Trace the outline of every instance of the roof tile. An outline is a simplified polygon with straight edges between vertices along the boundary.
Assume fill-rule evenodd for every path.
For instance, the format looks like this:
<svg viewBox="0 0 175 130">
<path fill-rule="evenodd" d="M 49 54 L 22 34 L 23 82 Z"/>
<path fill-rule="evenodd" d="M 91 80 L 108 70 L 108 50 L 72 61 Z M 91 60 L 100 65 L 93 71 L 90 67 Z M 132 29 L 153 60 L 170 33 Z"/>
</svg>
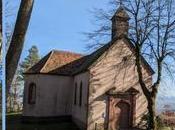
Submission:
<svg viewBox="0 0 175 130">
<path fill-rule="evenodd" d="M 43 58 L 36 64 L 27 71 L 26 74 L 35 73 L 47 73 L 55 69 L 65 65 L 71 63 L 71 62 L 81 58 L 84 55 L 75 53 L 64 51 L 60 51 L 54 50 L 52 51 Z"/>
</svg>

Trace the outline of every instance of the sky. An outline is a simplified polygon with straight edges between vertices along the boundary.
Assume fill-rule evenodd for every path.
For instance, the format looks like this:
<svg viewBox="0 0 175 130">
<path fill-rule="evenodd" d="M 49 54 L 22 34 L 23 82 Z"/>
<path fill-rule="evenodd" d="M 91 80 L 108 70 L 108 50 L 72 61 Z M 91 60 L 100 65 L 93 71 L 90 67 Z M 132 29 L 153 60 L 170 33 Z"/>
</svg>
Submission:
<svg viewBox="0 0 175 130">
<path fill-rule="evenodd" d="M 62 50 L 66 50 L 81 53 L 88 53 L 86 46 L 87 42 L 84 41 L 86 37 L 83 34 L 83 32 L 87 32 L 91 30 L 95 27 L 92 23 L 92 15 L 89 11 L 93 8 L 98 7 L 105 7 L 106 4 L 105 4 L 107 0 L 51 0 L 53 1 L 47 0 L 35 0 L 34 7 L 31 18 L 26 37 L 25 41 L 25 45 L 22 57 L 26 56 L 27 51 L 32 45 L 36 45 L 38 48 L 42 56 L 46 54 L 53 49 Z M 10 0 L 12 5 L 16 8 L 14 12 L 16 13 L 19 5 L 20 0 Z M 13 19 L 14 20 L 16 16 L 14 14 Z"/>
<path fill-rule="evenodd" d="M 85 54 L 89 52 L 86 48 L 87 42 L 83 41 L 86 39 L 82 32 L 89 32 L 95 28 L 96 28 L 96 25 L 93 25 L 92 20 L 93 20 L 93 16 L 90 12 L 91 9 L 96 8 L 107 8 L 110 6 L 106 3 L 110 0 L 35 0 L 34 6 L 30 22 L 26 36 L 25 41 L 23 52 L 21 58 L 22 59 L 27 56 L 29 48 L 33 45 L 36 45 L 38 48 L 41 56 L 45 55 L 53 49 L 70 51 L 72 52 L 83 53 Z M 162 84 L 160 91 L 160 95 L 175 96 L 175 84 L 167 78 Z M 16 18 L 16 14 L 18 9 L 20 0 L 10 0 L 10 6 L 15 9 L 13 11 L 13 15 L 9 18 L 13 23 Z"/>
</svg>

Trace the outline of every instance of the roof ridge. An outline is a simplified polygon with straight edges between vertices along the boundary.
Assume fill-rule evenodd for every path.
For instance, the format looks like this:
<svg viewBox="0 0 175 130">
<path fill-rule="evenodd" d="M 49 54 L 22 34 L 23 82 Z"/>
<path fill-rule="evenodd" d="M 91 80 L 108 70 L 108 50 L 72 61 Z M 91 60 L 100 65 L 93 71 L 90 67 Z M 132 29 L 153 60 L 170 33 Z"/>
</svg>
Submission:
<svg viewBox="0 0 175 130">
<path fill-rule="evenodd" d="M 58 52 L 67 53 L 80 55 L 85 56 L 85 54 L 83 54 L 71 51 L 64 50 L 60 50 L 54 49 L 51 51 L 56 52 Z"/>
<path fill-rule="evenodd" d="M 41 64 L 41 68 L 43 68 L 45 64 L 45 60 L 46 62 L 50 56 L 51 51 L 48 53 L 43 57 L 35 64 L 29 68 L 29 69 L 24 72 L 25 73 L 32 73 L 33 70 L 31 69 L 37 68 L 35 67 L 39 64 Z M 41 62 L 44 61 L 44 63 Z M 40 70 L 41 70 L 41 69 L 40 68 Z"/>
</svg>

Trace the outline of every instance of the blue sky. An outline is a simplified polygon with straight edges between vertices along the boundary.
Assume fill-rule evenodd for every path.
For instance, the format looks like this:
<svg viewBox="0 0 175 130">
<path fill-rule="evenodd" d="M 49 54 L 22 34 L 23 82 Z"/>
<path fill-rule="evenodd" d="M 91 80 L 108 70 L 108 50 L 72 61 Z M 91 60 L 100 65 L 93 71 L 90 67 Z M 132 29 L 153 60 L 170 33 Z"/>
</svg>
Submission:
<svg viewBox="0 0 175 130">
<path fill-rule="evenodd" d="M 34 7 L 31 18 L 25 41 L 25 44 L 21 59 L 22 59 L 28 54 L 28 50 L 32 45 L 36 45 L 40 51 L 40 55 L 44 56 L 46 54 L 53 49 L 66 50 L 81 53 L 88 53 L 85 47 L 86 47 L 87 42 L 84 41 L 86 37 L 81 32 L 88 32 L 94 29 L 96 26 L 92 24 L 93 15 L 88 11 L 94 8 L 107 8 L 108 4 L 106 3 L 110 0 L 35 0 Z M 175 96 L 175 84 L 168 79 L 164 82 L 163 82 L 160 91 L 161 95 L 163 93 L 169 96 Z M 15 14 L 18 8 L 20 0 L 10 0 L 11 6 L 15 7 L 14 14 L 10 19 L 15 22 Z"/>
<path fill-rule="evenodd" d="M 92 18 L 92 14 L 88 11 L 90 10 L 94 7 L 104 7 L 104 6 L 107 1 L 108 0 L 51 0 L 53 1 L 45 0 L 35 0 L 34 7 L 28 30 L 25 41 L 25 45 L 22 57 L 26 55 L 27 51 L 32 45 L 36 45 L 39 49 L 40 52 L 42 56 L 49 52 L 50 50 L 54 49 L 63 50 L 67 50 L 75 52 L 83 53 L 87 53 L 88 52 L 85 47 L 86 47 L 85 37 L 82 33 L 82 32 L 86 32 L 92 30 L 95 26 L 91 23 Z M 15 8 L 16 9 L 18 9 L 19 1 L 21 0 L 15 0 L 15 2 L 11 0 L 11 2 Z"/>
</svg>

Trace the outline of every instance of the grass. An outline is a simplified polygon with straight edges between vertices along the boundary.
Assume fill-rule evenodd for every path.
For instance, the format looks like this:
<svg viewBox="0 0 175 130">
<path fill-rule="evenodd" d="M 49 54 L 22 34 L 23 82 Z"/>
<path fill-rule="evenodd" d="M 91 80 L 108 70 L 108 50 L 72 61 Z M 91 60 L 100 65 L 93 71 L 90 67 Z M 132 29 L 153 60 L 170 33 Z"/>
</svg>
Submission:
<svg viewBox="0 0 175 130">
<path fill-rule="evenodd" d="M 161 128 L 161 130 L 171 130 L 171 128 L 169 127 L 165 127 Z"/>
<path fill-rule="evenodd" d="M 25 124 L 21 122 L 21 114 L 10 114 L 8 115 L 7 116 L 7 130 L 78 130 L 78 129 L 74 124 L 70 122 L 71 123 L 50 123 L 38 124 L 34 123 L 36 124 L 26 124 L 25 122 Z"/>
<path fill-rule="evenodd" d="M 52 123 L 36 124 L 25 124 L 21 122 L 21 114 L 17 113 L 9 113 L 11 114 L 7 114 L 7 127 L 6 125 L 7 129 L 5 130 L 78 130 L 78 128 L 72 123 Z M 168 127 L 164 127 L 160 130 L 172 130 Z"/>
</svg>

